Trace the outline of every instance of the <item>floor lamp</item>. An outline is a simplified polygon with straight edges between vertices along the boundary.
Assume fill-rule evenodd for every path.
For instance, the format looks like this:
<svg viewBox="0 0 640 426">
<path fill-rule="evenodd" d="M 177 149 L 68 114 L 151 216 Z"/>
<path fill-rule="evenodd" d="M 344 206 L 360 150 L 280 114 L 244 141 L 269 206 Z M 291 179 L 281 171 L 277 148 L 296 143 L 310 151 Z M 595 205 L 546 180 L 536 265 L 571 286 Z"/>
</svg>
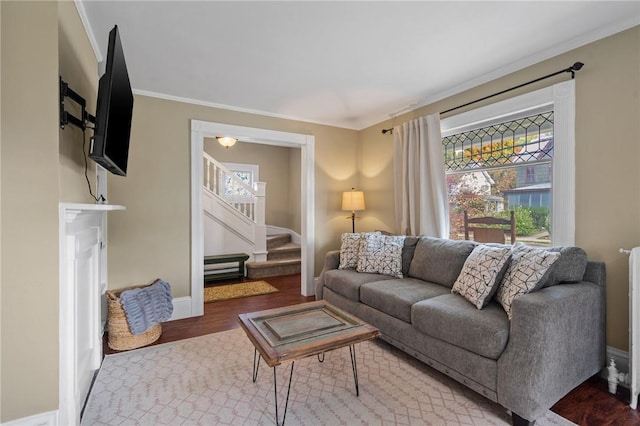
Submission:
<svg viewBox="0 0 640 426">
<path fill-rule="evenodd" d="M 347 191 L 343 192 L 342 201 L 342 210 L 348 211 L 352 212 L 350 217 L 352 221 L 352 232 L 355 233 L 355 227 L 356 211 L 365 210 L 365 206 L 364 193 L 361 191 L 355 191 L 355 188 L 352 188 L 351 191 Z"/>
</svg>

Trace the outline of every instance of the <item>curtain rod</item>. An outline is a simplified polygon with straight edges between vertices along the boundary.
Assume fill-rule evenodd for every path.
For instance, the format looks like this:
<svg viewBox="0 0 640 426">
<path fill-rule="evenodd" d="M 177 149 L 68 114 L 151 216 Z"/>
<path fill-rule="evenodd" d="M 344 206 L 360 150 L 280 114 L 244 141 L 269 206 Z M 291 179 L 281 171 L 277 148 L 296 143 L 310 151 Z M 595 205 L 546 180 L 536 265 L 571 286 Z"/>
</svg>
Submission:
<svg viewBox="0 0 640 426">
<path fill-rule="evenodd" d="M 572 66 L 538 78 L 501 91 L 472 101 L 446 110 L 439 113 L 444 114 L 485 100 L 520 88 L 555 76 L 563 73 L 567 72 L 571 73 L 571 79 L 575 79 L 575 72 L 580 70 L 585 64 L 581 62 L 575 62 Z M 393 128 L 382 129 L 382 134 L 393 133 Z"/>
</svg>

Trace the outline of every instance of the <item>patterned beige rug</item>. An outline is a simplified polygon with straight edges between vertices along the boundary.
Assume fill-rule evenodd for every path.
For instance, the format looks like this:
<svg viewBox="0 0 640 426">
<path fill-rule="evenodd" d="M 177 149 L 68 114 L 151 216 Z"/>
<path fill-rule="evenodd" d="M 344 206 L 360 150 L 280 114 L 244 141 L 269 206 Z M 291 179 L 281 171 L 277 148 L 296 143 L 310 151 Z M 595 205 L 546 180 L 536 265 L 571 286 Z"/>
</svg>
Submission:
<svg viewBox="0 0 640 426">
<path fill-rule="evenodd" d="M 252 382 L 253 347 L 242 330 L 228 331 L 106 356 L 88 401 L 81 425 L 274 425 L 273 371 L 262 362 L 257 382 Z M 360 396 L 356 398 L 348 348 L 343 348 L 326 354 L 325 361 L 320 364 L 315 356 L 296 362 L 285 425 L 415 425 L 510 425 L 510 417 L 503 408 L 381 341 L 360 343 L 356 346 L 359 380 Z M 279 399 L 284 400 L 290 363 L 278 368 Z M 549 411 L 537 424 L 541 426 L 573 424 Z"/>
<path fill-rule="evenodd" d="M 213 302 L 232 299 L 278 292 L 278 289 L 265 281 L 254 281 L 235 284 L 211 286 L 204 288 L 204 303 Z"/>
</svg>

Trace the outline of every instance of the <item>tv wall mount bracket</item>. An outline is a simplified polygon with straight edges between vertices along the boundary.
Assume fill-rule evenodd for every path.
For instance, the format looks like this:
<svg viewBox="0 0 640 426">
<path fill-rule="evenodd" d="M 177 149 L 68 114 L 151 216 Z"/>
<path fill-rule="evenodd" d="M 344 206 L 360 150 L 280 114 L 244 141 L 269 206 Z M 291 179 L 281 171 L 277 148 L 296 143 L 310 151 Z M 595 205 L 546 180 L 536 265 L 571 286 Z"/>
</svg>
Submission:
<svg viewBox="0 0 640 426">
<path fill-rule="evenodd" d="M 76 92 L 70 88 L 60 75 L 59 81 L 60 97 L 59 107 L 60 111 L 60 128 L 64 129 L 67 124 L 73 125 L 84 131 L 87 127 L 87 122 L 95 124 L 96 117 L 86 112 L 86 100 Z M 65 98 L 71 99 L 81 107 L 81 117 L 79 118 L 65 110 Z"/>
</svg>

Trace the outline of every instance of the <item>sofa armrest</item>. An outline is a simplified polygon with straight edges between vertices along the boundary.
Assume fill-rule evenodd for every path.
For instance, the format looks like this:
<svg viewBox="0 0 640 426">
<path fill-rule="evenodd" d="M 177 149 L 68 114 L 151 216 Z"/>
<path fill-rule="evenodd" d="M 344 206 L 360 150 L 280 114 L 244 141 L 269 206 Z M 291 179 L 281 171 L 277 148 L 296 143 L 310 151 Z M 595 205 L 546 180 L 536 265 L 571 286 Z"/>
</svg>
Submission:
<svg viewBox="0 0 640 426">
<path fill-rule="evenodd" d="M 594 283 L 600 286 L 606 286 L 606 267 L 604 262 L 598 261 L 588 261 L 583 280 Z"/>
<path fill-rule="evenodd" d="M 333 250 L 335 251 L 330 251 L 326 253 L 323 269 L 324 270 L 338 269 L 340 262 L 340 250 Z"/>
<path fill-rule="evenodd" d="M 340 261 L 340 250 L 333 250 L 335 251 L 330 251 L 326 254 L 323 268 L 318 278 L 315 283 L 315 292 L 316 300 L 322 300 L 323 296 L 324 279 L 325 271 L 334 269 L 338 269 Z"/>
<path fill-rule="evenodd" d="M 497 394 L 499 403 L 526 419 L 534 420 L 575 387 L 604 368 L 606 355 L 605 324 L 605 286 L 583 281 L 575 284 L 563 284 L 550 287 L 516 298 L 513 303 L 509 342 L 498 362 Z"/>
</svg>

